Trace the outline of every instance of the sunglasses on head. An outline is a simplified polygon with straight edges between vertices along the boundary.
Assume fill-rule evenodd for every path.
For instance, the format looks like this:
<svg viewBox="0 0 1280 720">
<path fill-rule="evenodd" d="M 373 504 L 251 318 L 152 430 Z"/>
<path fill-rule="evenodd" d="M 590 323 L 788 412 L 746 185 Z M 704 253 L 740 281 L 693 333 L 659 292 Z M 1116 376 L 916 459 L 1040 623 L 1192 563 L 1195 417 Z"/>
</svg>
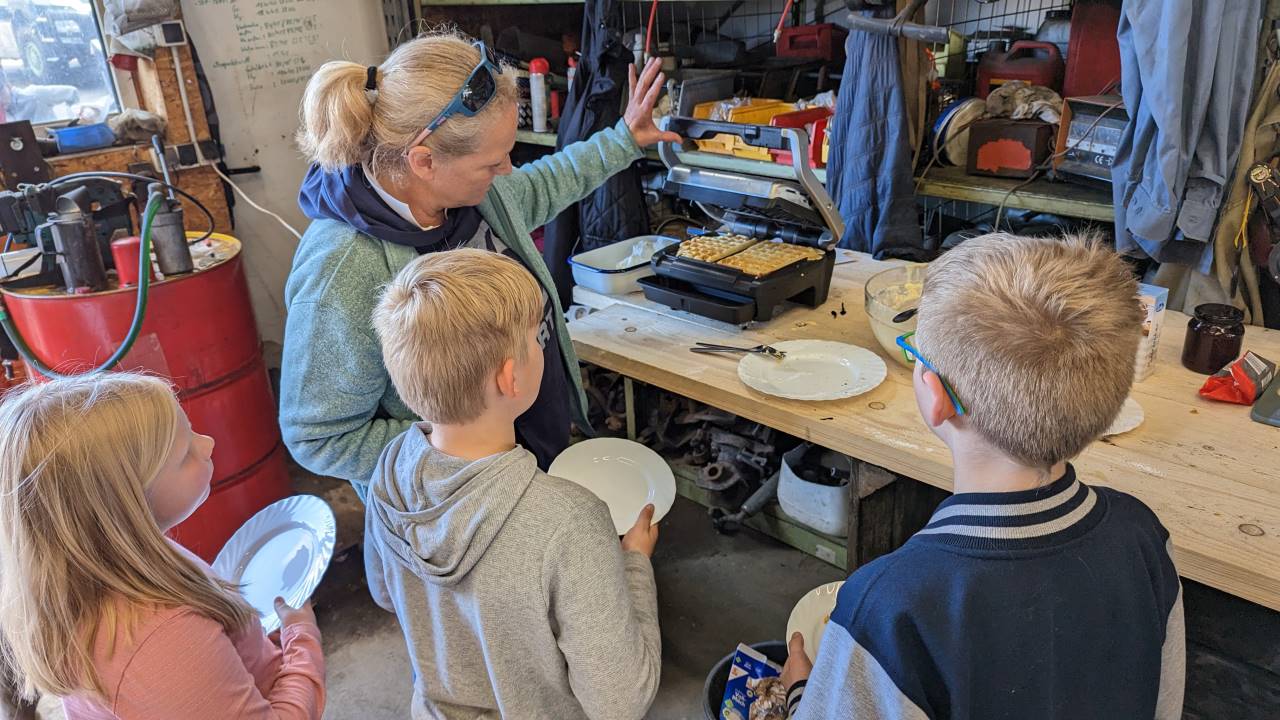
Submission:
<svg viewBox="0 0 1280 720">
<path fill-rule="evenodd" d="M 448 105 L 433 119 L 425 127 L 413 141 L 405 152 L 419 145 L 433 132 L 452 116 L 473 117 L 485 108 L 496 95 L 497 85 L 497 78 L 503 71 L 495 53 L 481 41 L 477 40 L 471 43 L 480 53 L 480 60 Z"/>
</svg>

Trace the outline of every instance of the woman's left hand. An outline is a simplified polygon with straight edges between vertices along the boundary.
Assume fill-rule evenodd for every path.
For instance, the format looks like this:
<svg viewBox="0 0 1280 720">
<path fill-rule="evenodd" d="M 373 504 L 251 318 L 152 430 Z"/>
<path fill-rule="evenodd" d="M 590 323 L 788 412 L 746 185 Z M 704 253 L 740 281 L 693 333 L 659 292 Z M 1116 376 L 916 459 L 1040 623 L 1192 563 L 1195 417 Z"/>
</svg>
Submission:
<svg viewBox="0 0 1280 720">
<path fill-rule="evenodd" d="M 637 144 L 644 149 L 660 142 L 682 142 L 682 138 L 676 133 L 661 131 L 653 122 L 653 109 L 664 87 L 665 76 L 661 71 L 661 62 L 659 58 L 651 58 L 637 80 L 635 64 L 629 65 L 629 76 L 630 96 L 624 115 L 625 122 Z"/>
</svg>

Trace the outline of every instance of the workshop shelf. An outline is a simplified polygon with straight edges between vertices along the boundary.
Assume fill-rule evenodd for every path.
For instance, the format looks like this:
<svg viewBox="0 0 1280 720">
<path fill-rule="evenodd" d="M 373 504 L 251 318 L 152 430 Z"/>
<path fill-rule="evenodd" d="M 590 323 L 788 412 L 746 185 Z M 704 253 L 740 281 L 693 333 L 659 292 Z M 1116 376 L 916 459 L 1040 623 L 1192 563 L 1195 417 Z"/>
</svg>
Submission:
<svg viewBox="0 0 1280 720">
<path fill-rule="evenodd" d="M 933 167 L 921 178 L 916 178 L 919 185 L 918 194 L 952 200 L 999 205 L 1003 202 L 1006 209 L 1021 209 L 1103 221 L 1114 221 L 1114 211 L 1110 191 L 1068 183 L 1038 179 L 1009 194 L 1010 189 L 1020 186 L 1021 180 L 969 175 L 960 167 Z"/>
</svg>

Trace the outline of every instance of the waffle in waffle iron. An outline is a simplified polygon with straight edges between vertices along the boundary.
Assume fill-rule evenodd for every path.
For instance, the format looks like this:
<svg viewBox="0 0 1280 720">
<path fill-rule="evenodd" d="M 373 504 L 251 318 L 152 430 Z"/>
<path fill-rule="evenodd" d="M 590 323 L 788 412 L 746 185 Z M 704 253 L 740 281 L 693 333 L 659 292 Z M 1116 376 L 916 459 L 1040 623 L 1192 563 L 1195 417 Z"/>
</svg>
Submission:
<svg viewBox="0 0 1280 720">
<path fill-rule="evenodd" d="M 705 235 L 688 239 L 681 243 L 677 252 L 678 256 L 709 262 L 716 262 L 748 248 L 759 241 L 743 235 L 731 234 L 722 235 Z"/>
<path fill-rule="evenodd" d="M 819 260 L 823 258 L 824 252 L 815 248 L 777 242 L 760 242 L 742 251 L 717 261 L 719 264 L 735 268 L 754 277 L 763 277 L 801 260 Z"/>
</svg>

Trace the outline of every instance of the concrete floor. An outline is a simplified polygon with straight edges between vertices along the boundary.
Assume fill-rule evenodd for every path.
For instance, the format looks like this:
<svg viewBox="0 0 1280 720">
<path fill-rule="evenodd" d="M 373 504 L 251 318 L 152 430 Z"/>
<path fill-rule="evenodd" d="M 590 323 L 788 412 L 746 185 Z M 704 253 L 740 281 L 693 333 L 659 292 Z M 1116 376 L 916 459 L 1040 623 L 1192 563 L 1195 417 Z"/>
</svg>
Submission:
<svg viewBox="0 0 1280 720">
<path fill-rule="evenodd" d="M 662 524 L 655 561 L 663 645 L 663 665 L 660 691 L 647 717 L 652 720 L 702 720 L 702 687 L 709 670 L 739 643 L 783 638 L 788 615 L 795 602 L 812 587 L 846 577 L 842 571 L 746 529 L 732 538 L 715 534 L 702 507 L 680 498 Z M 328 673 L 328 702 L 325 719 L 399 720 L 406 717 L 412 682 L 404 643 L 394 617 L 374 605 L 363 584 L 362 563 L 357 550 L 333 565 L 316 597 L 318 618 L 323 631 Z"/>
</svg>

